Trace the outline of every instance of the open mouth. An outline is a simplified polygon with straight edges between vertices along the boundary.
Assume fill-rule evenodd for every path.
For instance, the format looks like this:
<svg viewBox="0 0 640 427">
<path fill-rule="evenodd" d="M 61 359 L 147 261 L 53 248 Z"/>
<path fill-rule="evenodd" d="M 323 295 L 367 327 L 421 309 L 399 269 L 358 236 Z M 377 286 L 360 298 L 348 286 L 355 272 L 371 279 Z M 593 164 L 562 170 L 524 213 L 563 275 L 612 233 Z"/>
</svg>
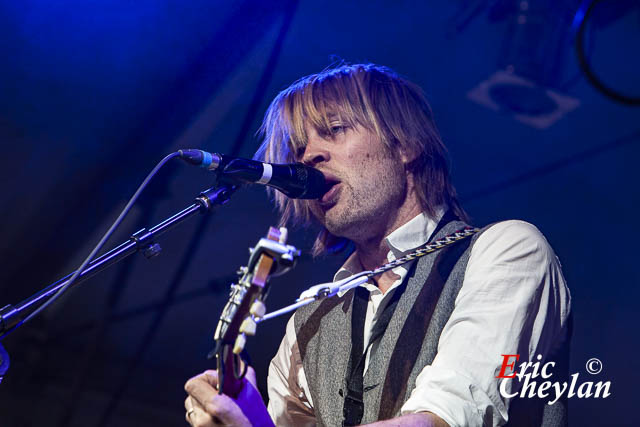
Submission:
<svg viewBox="0 0 640 427">
<path fill-rule="evenodd" d="M 326 186 L 327 190 L 320 200 L 320 205 L 325 208 L 329 207 L 333 205 L 337 202 L 339 191 L 341 187 L 338 179 L 332 176 L 325 174 L 325 178 Z"/>
</svg>

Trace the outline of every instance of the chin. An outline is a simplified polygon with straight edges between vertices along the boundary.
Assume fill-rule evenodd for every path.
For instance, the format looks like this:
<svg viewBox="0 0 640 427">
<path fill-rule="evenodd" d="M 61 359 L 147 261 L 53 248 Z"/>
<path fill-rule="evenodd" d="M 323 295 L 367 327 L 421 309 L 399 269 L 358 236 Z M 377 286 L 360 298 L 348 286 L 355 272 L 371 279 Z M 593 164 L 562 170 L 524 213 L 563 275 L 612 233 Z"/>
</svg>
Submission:
<svg viewBox="0 0 640 427">
<path fill-rule="evenodd" d="M 354 241 L 360 240 L 366 233 L 366 227 L 362 224 L 351 221 L 340 221 L 341 217 L 333 220 L 327 216 L 324 223 L 326 229 L 334 236 L 348 239 Z"/>
</svg>

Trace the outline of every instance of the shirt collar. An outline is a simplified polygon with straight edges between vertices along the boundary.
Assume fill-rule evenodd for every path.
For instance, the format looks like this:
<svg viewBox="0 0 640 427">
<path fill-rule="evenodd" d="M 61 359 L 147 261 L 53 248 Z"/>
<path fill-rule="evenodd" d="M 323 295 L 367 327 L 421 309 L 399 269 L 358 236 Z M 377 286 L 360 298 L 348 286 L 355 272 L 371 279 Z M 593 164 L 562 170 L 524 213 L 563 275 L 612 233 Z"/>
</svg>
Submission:
<svg viewBox="0 0 640 427">
<path fill-rule="evenodd" d="M 396 259 L 411 251 L 427 243 L 438 223 L 444 214 L 444 208 L 437 208 L 435 217 L 431 217 L 427 214 L 423 212 L 419 214 L 409 221 L 392 232 L 385 238 L 385 242 L 390 250 L 387 255 L 388 262 Z M 363 270 L 355 251 L 347 259 L 343 265 L 334 276 L 334 281 L 340 280 Z"/>
</svg>

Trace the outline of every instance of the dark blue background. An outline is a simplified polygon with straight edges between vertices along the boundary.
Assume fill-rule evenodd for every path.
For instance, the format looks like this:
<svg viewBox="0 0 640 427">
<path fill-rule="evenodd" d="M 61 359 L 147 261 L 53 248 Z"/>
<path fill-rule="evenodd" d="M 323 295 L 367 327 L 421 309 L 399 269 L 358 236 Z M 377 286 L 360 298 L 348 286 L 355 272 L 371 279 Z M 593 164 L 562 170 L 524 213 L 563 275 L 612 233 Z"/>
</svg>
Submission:
<svg viewBox="0 0 640 427">
<path fill-rule="evenodd" d="M 640 109 L 613 102 L 594 89 L 577 68 L 570 25 L 579 1 L 535 2 L 464 0 L 446 2 L 400 1 L 222 1 L 23 1 L 0 4 L 0 139 L 2 151 L 0 206 L 0 306 L 18 302 L 75 268 L 110 224 L 147 172 L 167 153 L 179 148 L 192 147 L 250 157 L 259 143 L 254 136 L 269 101 L 296 78 L 323 69 L 340 58 L 353 62 L 369 61 L 390 66 L 424 87 L 452 159 L 454 180 L 465 205 L 477 225 L 516 217 L 537 224 L 555 249 L 571 289 L 575 326 L 570 369 L 584 380 L 610 380 L 612 396 L 605 400 L 571 399 L 571 425 L 637 425 L 637 331 L 638 285 L 636 220 L 639 210 L 637 158 L 640 154 Z M 253 187 L 237 194 L 231 202 L 211 216 L 194 219 L 162 239 L 163 253 L 152 261 L 136 256 L 75 289 L 47 312 L 2 342 L 12 356 L 12 368 L 0 388 L 0 426 L 154 426 L 183 424 L 183 382 L 209 365 L 204 356 L 211 347 L 211 336 L 236 268 L 246 262 L 246 250 L 278 220 L 262 189 Z M 597 8 L 587 34 L 589 56 L 596 72 L 612 87 L 638 97 L 640 18 L 636 1 L 606 1 Z M 511 64 L 518 75 L 580 103 L 544 130 L 527 124 L 506 109 L 496 111 L 471 100 L 468 93 Z M 111 243 L 119 242 L 141 227 L 152 225 L 191 203 L 199 191 L 213 184 L 211 174 L 175 162 L 155 179 Z M 272 310 L 291 302 L 304 287 L 329 279 L 343 260 L 333 257 L 314 263 L 306 255 L 294 272 L 274 281 L 269 306 Z M 286 318 L 262 324 L 248 346 L 263 387 L 269 361 L 281 340 Z M 605 369 L 596 377 L 589 377 L 583 366 L 591 356 L 601 359 Z M 289 242 L 307 250 L 312 239 L 296 231 Z"/>
</svg>

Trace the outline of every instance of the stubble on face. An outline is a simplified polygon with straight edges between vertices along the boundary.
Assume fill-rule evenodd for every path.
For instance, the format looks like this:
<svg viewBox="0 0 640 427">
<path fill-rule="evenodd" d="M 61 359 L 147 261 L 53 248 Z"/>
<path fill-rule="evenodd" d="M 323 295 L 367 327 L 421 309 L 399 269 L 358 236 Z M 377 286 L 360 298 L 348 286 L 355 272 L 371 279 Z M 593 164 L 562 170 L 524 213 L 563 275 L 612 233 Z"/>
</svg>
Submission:
<svg viewBox="0 0 640 427">
<path fill-rule="evenodd" d="M 358 128 L 347 133 L 343 142 L 344 146 L 338 147 L 326 167 L 328 172 L 340 179 L 340 186 L 336 204 L 326 209 L 316 204 L 312 210 L 320 222 L 334 235 L 347 238 L 359 244 L 373 239 L 380 240 L 390 232 L 390 226 L 394 221 L 397 213 L 406 198 L 406 175 L 402 161 L 387 149 L 377 136 L 362 128 Z"/>
</svg>

